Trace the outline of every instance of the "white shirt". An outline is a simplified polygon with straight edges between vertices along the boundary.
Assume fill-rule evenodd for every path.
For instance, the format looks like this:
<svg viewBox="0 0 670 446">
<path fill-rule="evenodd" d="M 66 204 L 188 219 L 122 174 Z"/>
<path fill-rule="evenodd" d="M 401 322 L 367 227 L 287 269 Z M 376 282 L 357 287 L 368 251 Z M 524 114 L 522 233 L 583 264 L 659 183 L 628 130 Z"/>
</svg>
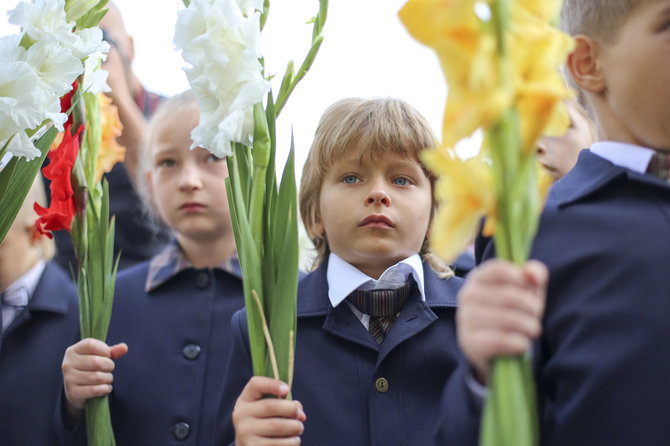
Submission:
<svg viewBox="0 0 670 446">
<path fill-rule="evenodd" d="M 411 256 L 386 269 L 377 280 L 367 275 L 332 252 L 329 257 L 327 275 L 329 300 L 334 308 L 341 304 L 353 291 L 359 289 L 363 290 L 390 289 L 398 288 L 406 284 L 411 274 L 418 287 L 423 301 L 425 298 L 423 268 L 421 257 L 417 254 Z M 368 329 L 370 316 L 361 312 L 352 304 L 346 301 L 350 308 L 363 325 Z"/>
<path fill-rule="evenodd" d="M 639 173 L 645 173 L 654 154 L 654 150 L 640 146 L 624 143 L 609 141 L 601 141 L 593 144 L 590 149 L 591 152 L 609 161 L 618 166 L 630 169 Z"/>
<path fill-rule="evenodd" d="M 45 267 L 45 262 L 40 260 L 32 268 L 4 290 L 3 294 L 8 295 L 17 292 L 27 292 L 29 299 L 32 298 L 38 283 L 41 277 Z M 13 321 L 20 312 L 17 308 L 0 304 L 2 307 L 2 324 L 3 332 Z"/>
</svg>

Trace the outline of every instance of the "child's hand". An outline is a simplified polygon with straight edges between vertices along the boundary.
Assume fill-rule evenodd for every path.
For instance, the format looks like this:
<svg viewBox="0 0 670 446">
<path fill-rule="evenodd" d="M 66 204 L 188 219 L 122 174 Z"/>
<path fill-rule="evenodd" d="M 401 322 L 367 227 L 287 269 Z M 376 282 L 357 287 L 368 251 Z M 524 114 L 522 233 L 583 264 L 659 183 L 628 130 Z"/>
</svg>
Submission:
<svg viewBox="0 0 670 446">
<path fill-rule="evenodd" d="M 63 379 L 68 413 L 73 421 L 78 420 L 85 403 L 89 398 L 107 395 L 112 391 L 113 372 L 115 365 L 113 361 L 127 354 L 128 348 L 124 342 L 111 347 L 99 340 L 91 338 L 86 338 L 71 346 L 66 350 L 62 364 Z"/>
<path fill-rule="evenodd" d="M 518 267 L 509 262 L 498 260 L 491 260 L 484 263 L 470 274 L 459 295 L 459 309 L 457 313 L 457 332 L 460 346 L 473 367 L 480 382 L 486 383 L 490 362 L 495 356 L 522 354 L 528 350 L 533 340 L 539 336 L 546 298 L 546 291 L 549 274 L 545 265 L 536 261 L 529 261 L 522 267 Z"/>
<path fill-rule="evenodd" d="M 235 432 L 235 445 L 240 446 L 269 445 L 300 445 L 300 436 L 304 429 L 303 423 L 306 418 L 302 405 L 298 401 L 270 398 L 263 398 L 264 395 L 272 395 L 285 398 L 289 391 L 288 385 L 272 378 L 256 376 L 250 379 L 237 400 L 232 416 Z"/>
</svg>

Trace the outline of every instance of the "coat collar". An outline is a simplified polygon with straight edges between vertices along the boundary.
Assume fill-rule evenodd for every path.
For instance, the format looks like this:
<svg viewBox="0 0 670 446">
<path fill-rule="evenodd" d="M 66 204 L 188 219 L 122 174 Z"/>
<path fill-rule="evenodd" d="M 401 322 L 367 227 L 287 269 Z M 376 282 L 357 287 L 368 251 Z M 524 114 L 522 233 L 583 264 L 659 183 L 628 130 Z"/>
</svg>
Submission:
<svg viewBox="0 0 670 446">
<path fill-rule="evenodd" d="M 328 297 L 327 275 L 327 260 L 310 274 L 303 278 L 298 284 L 299 296 L 297 307 L 298 317 L 305 317 L 325 315 L 333 309 Z M 444 279 L 438 278 L 427 263 L 423 263 L 425 298 L 427 306 L 431 308 L 440 308 L 457 307 L 456 293 L 462 284 L 462 279 L 455 277 Z M 343 308 L 346 312 L 352 313 L 348 307 L 340 305 L 336 308 Z"/>
<path fill-rule="evenodd" d="M 622 181 L 630 181 L 658 187 L 668 188 L 668 184 L 654 176 L 636 172 L 624 167 L 618 166 L 607 160 L 584 149 L 580 154 L 576 167 L 564 177 L 553 185 L 547 202 L 548 206 L 564 207 L 581 200 L 597 192 L 611 183 Z"/>
</svg>

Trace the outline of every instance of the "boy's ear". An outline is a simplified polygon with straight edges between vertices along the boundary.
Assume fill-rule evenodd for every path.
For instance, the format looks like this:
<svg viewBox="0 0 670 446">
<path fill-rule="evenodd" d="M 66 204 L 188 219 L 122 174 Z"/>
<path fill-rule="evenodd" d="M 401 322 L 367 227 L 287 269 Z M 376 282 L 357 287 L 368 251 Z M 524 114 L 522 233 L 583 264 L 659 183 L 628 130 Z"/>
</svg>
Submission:
<svg viewBox="0 0 670 446">
<path fill-rule="evenodd" d="M 600 46 L 598 42 L 584 35 L 577 35 L 575 38 L 575 47 L 568 57 L 567 66 L 574 81 L 579 87 L 591 93 L 598 94 L 603 92 L 606 87 L 605 78 L 599 58 L 600 50 Z"/>
</svg>

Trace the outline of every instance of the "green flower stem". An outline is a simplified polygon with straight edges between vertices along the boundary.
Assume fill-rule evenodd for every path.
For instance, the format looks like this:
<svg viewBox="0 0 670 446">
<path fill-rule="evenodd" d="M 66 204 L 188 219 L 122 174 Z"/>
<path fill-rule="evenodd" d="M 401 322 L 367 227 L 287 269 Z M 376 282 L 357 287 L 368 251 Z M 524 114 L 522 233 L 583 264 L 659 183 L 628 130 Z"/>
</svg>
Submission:
<svg viewBox="0 0 670 446">
<path fill-rule="evenodd" d="M 521 265 L 527 260 L 531 243 L 535 232 L 539 202 L 533 156 L 525 156 L 521 150 L 520 121 L 518 112 L 514 108 L 507 110 L 487 135 L 491 149 L 493 177 L 497 201 L 497 222 L 495 240 L 497 256 Z M 537 415 L 534 386 L 530 363 L 526 355 L 511 357 L 498 357 L 493 361 L 489 385 L 490 390 L 485 404 L 481 429 L 480 446 L 536 446 L 538 438 Z M 498 0 L 491 3 L 492 23 L 498 43 L 499 59 L 498 76 L 502 89 L 511 89 L 511 66 L 506 53 L 505 36 L 510 24 L 508 0 Z"/>
<path fill-rule="evenodd" d="M 296 85 L 305 75 L 310 68 L 320 48 L 323 39 L 322 30 L 327 17 L 328 0 L 320 0 L 320 6 L 319 11 L 316 16 L 312 19 L 313 26 L 312 39 L 312 44 L 309 51 L 300 67 L 296 75 L 293 72 L 293 61 L 289 62 L 288 66 L 281 84 L 275 105 L 275 116 L 279 116 L 280 113 Z"/>
<path fill-rule="evenodd" d="M 264 224 L 265 182 L 271 149 L 271 143 L 266 116 L 261 102 L 254 106 L 254 135 L 253 158 L 253 175 L 249 216 L 252 229 L 252 236 L 255 242 L 259 258 L 263 258 Z"/>
</svg>

